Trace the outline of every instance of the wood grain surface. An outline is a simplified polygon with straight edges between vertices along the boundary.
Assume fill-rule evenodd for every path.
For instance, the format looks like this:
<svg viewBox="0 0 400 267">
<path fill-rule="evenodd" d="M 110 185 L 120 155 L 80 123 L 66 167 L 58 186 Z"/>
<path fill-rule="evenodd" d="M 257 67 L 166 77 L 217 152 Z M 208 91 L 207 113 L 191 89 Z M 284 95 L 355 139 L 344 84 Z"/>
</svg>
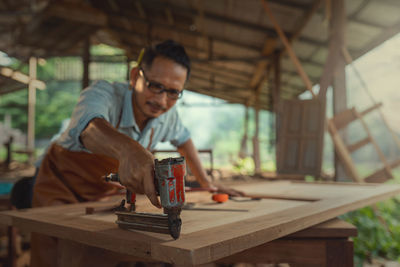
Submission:
<svg viewBox="0 0 400 267">
<path fill-rule="evenodd" d="M 310 227 L 352 210 L 378 202 L 400 193 L 400 185 L 369 184 L 321 183 L 287 182 L 266 182 L 250 183 L 236 187 L 251 195 L 268 195 L 267 199 L 255 200 L 239 198 L 220 204 L 213 203 L 209 192 L 195 192 L 187 194 L 187 202 L 192 204 L 189 209 L 182 211 L 183 228 L 179 240 L 173 240 L 169 235 L 119 229 L 115 223 L 116 216 L 106 208 L 118 205 L 120 199 L 111 199 L 101 202 L 76 204 L 5 212 L 0 212 L 0 223 L 15 226 L 28 231 L 41 233 L 145 259 L 162 261 L 184 265 L 196 265 L 214 261 Z M 143 196 L 138 196 L 137 205 L 138 211 L 145 212 L 160 213 L 161 211 L 151 206 L 148 200 Z M 95 212 L 89 215 L 85 212 L 87 207 L 93 208 Z M 315 201 L 299 201 L 303 198 Z M 282 197 L 298 200 L 281 199 Z"/>
</svg>

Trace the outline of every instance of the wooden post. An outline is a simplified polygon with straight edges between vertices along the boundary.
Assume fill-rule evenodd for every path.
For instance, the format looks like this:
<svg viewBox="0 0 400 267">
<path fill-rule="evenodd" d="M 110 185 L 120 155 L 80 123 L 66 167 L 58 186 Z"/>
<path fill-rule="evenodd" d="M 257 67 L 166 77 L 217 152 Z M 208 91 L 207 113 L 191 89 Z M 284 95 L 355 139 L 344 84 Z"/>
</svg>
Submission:
<svg viewBox="0 0 400 267">
<path fill-rule="evenodd" d="M 253 158 L 255 166 L 255 174 L 260 174 L 261 172 L 260 154 L 259 143 L 259 110 L 260 112 L 259 103 L 259 95 L 258 95 L 256 100 L 255 115 L 255 132 L 253 138 Z"/>
<path fill-rule="evenodd" d="M 126 77 L 127 81 L 131 80 L 130 79 L 130 58 L 128 57 L 127 56 L 126 61 L 127 70 Z"/>
<path fill-rule="evenodd" d="M 278 149 L 276 149 L 277 145 L 277 144 L 280 140 L 279 135 L 278 137 L 279 130 L 278 113 L 279 109 L 280 97 L 281 75 L 281 57 L 282 53 L 280 51 L 276 51 L 273 56 L 274 79 L 274 84 L 272 94 L 272 106 L 271 110 L 275 115 L 274 121 L 275 135 L 275 158 L 276 156 L 275 162 L 277 162 L 278 156 Z"/>
<path fill-rule="evenodd" d="M 248 105 L 246 105 L 244 121 L 244 133 L 242 138 L 241 143 L 239 154 L 239 158 L 245 158 L 247 155 L 247 148 L 248 130 L 249 110 L 249 109 Z"/>
<path fill-rule="evenodd" d="M 82 58 L 83 64 L 83 69 L 82 86 L 82 90 L 89 86 L 90 79 L 89 74 L 90 56 L 90 37 L 89 37 L 84 40 L 83 54 Z"/>
<path fill-rule="evenodd" d="M 35 145 L 35 116 L 36 94 L 36 88 L 34 84 L 33 80 L 36 79 L 37 73 L 37 58 L 32 56 L 29 60 L 29 73 L 28 96 L 28 118 L 27 141 L 27 151 L 33 152 L 32 153 L 28 153 L 29 157 L 29 162 L 32 163 L 34 155 L 33 153 L 34 149 Z"/>
<path fill-rule="evenodd" d="M 330 36 L 333 38 L 329 41 L 331 43 L 339 48 L 337 54 L 335 55 L 336 59 L 336 63 L 333 70 L 332 84 L 333 90 L 333 111 L 335 115 L 341 112 L 347 108 L 347 101 L 346 78 L 345 70 L 346 62 L 341 48 L 346 46 L 345 35 L 346 14 L 345 9 L 345 4 L 344 0 L 337 0 L 332 2 L 332 17 L 330 23 Z M 345 180 L 346 176 L 344 168 L 340 162 L 335 152 L 335 176 L 336 180 Z M 346 145 L 347 137 L 345 131 L 341 132 L 341 137 Z"/>
<path fill-rule="evenodd" d="M 276 113 L 278 110 L 279 103 L 280 99 L 280 95 L 281 77 L 281 53 L 280 51 L 276 51 L 273 56 L 274 77 L 274 84 L 272 94 L 272 111 Z"/>
</svg>

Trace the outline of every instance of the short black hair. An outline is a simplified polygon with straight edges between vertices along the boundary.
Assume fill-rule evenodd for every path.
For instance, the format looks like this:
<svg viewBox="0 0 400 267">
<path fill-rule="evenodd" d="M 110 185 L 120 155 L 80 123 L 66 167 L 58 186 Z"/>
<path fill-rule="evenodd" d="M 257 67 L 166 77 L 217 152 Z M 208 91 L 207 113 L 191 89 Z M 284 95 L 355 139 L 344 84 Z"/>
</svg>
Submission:
<svg viewBox="0 0 400 267">
<path fill-rule="evenodd" d="M 186 80 L 188 80 L 190 73 L 191 65 L 190 60 L 183 46 L 180 44 L 172 40 L 167 40 L 160 43 L 146 48 L 143 56 L 141 64 L 145 65 L 150 68 L 154 60 L 157 56 L 161 56 L 170 59 L 186 68 L 187 74 Z"/>
</svg>

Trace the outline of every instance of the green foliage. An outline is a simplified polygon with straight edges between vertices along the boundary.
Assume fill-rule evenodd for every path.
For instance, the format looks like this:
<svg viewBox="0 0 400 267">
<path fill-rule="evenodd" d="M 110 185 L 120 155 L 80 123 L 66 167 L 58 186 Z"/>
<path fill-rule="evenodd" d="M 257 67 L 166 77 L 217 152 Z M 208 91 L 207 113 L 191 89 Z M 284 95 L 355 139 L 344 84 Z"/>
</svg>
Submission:
<svg viewBox="0 0 400 267">
<path fill-rule="evenodd" d="M 393 199 L 377 204 L 377 210 L 369 207 L 350 212 L 340 217 L 358 228 L 358 236 L 354 238 L 354 246 L 355 262 L 357 266 L 361 266 L 364 261 L 369 261 L 373 258 L 387 258 L 385 259 L 400 261 L 400 202 L 398 198 L 393 198 Z"/>
<path fill-rule="evenodd" d="M 19 129 L 26 132 L 27 124 L 27 96 L 28 98 L 27 90 L 23 90 L 12 93 L 1 96 L 0 101 L 0 114 L 3 115 L 8 114 L 12 115 L 12 127 Z"/>
<path fill-rule="evenodd" d="M 240 158 L 238 159 L 234 165 L 233 168 L 234 171 L 243 175 L 249 175 L 253 174 L 254 170 L 254 162 L 252 158 L 248 157 L 242 159 Z"/>
<path fill-rule="evenodd" d="M 48 83 L 48 87 L 47 90 L 38 92 L 37 97 L 36 122 L 36 138 L 51 138 L 60 129 L 60 125 L 63 120 L 70 117 L 79 96 L 80 90 L 80 84 L 73 82 L 64 82 L 62 83 L 54 81 Z"/>
<path fill-rule="evenodd" d="M 121 49 L 113 47 L 103 44 L 98 44 L 100 45 L 92 46 L 91 47 L 90 51 L 91 55 L 123 55 L 124 53 L 125 52 Z"/>
<path fill-rule="evenodd" d="M 76 103 L 80 90 L 80 84 L 73 82 L 61 82 L 51 81 L 47 83 L 47 89 L 42 91 L 40 90 L 37 91 L 37 100 L 35 118 L 36 118 L 35 129 L 36 138 L 49 138 L 53 135 L 58 132 L 62 120 L 69 118 Z M 27 90 L 23 90 L 2 96 L 0 103 L 0 115 L 11 114 L 12 116 L 12 127 L 25 132 L 27 128 Z"/>
</svg>

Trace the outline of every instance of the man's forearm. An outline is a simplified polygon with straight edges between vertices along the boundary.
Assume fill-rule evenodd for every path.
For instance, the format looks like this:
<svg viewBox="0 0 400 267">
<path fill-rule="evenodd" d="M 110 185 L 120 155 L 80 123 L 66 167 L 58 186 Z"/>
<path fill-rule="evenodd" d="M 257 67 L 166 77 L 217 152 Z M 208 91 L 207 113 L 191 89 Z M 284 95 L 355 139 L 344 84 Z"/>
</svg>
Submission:
<svg viewBox="0 0 400 267">
<path fill-rule="evenodd" d="M 136 141 L 118 131 L 104 119 L 96 118 L 90 122 L 84 131 L 82 132 L 80 137 L 83 144 L 87 149 L 94 153 L 106 155 L 114 158 L 119 161 L 119 165 L 118 172 L 121 185 L 122 183 L 129 191 L 137 193 L 145 193 L 155 207 L 161 208 L 161 205 L 157 197 L 154 184 L 154 159 L 152 154 L 145 149 Z"/>
<path fill-rule="evenodd" d="M 191 139 L 185 142 L 185 143 L 178 147 L 178 151 L 181 155 L 185 157 L 187 163 L 190 169 L 202 187 L 210 187 L 211 183 L 211 182 L 208 178 L 206 173 L 201 163 L 197 150 L 194 145 Z"/>
<path fill-rule="evenodd" d="M 100 118 L 96 118 L 92 120 L 81 134 L 80 137 L 82 144 L 90 151 L 97 154 L 101 154 L 109 156 L 119 160 L 123 157 L 123 152 L 126 147 L 128 143 L 132 143 L 136 143 L 140 146 L 138 143 L 129 137 L 119 132 L 109 123 L 105 120 Z"/>
</svg>

